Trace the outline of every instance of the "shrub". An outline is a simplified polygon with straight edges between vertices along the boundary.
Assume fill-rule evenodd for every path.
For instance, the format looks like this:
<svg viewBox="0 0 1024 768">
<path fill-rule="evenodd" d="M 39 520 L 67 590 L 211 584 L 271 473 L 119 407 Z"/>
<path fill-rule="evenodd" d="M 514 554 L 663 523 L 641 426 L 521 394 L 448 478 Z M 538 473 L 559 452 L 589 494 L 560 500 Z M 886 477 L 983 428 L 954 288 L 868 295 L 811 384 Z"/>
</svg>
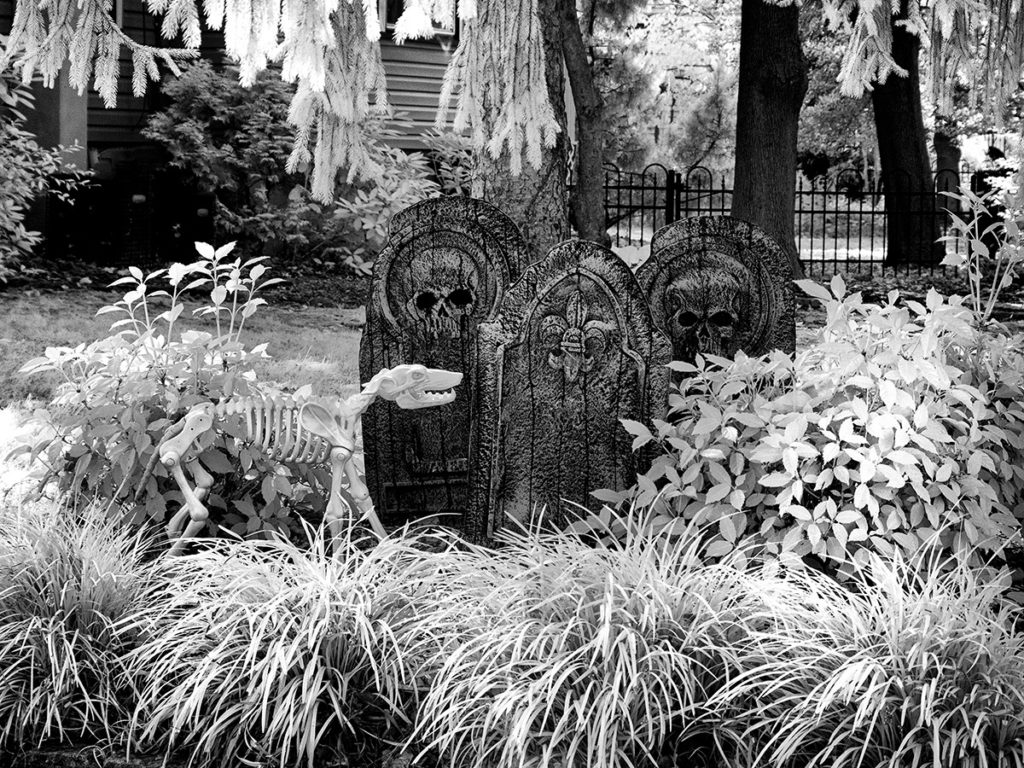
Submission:
<svg viewBox="0 0 1024 768">
<path fill-rule="evenodd" d="M 433 131 L 425 135 L 425 141 L 428 147 L 431 166 L 434 174 L 440 182 L 442 193 L 447 195 L 472 196 L 477 183 L 482 181 L 480 176 L 478 156 L 473 148 L 471 140 L 466 136 L 448 131 L 443 132 Z"/>
<path fill-rule="evenodd" d="M 1019 684 L 1024 670 L 1024 634 L 1019 627 L 1019 610 L 1004 598 L 1010 575 L 980 569 L 961 557 L 947 562 L 931 553 L 907 559 L 897 553 L 888 559 L 872 554 L 866 567 L 855 569 L 848 589 L 814 573 L 790 574 L 790 582 L 799 586 L 805 606 L 801 624 L 774 622 L 765 645 L 751 643 L 737 653 L 746 670 L 721 689 L 711 704 L 723 718 L 718 732 L 739 764 L 802 768 L 915 768 L 922 766 L 957 768 L 1021 765 L 1024 760 L 1024 691 Z"/>
<path fill-rule="evenodd" d="M 825 306 L 828 319 L 815 344 L 793 356 L 777 353 L 760 358 L 698 360 L 697 365 L 672 364 L 685 375 L 671 399 L 671 422 L 657 422 L 654 430 L 628 421 L 637 448 L 650 444 L 661 450 L 650 469 L 629 492 L 597 494 L 612 503 L 627 500 L 643 509 L 655 509 L 654 527 L 668 530 L 680 520 L 708 527 L 706 555 L 722 556 L 742 542 L 784 557 L 809 557 L 826 566 L 849 574 L 852 562 L 867 563 L 870 549 L 888 555 L 898 548 L 911 555 L 940 529 L 943 547 L 995 551 L 1017 534 L 1018 520 L 1024 513 L 1024 423 L 1019 372 L 1014 380 L 1002 372 L 1021 369 L 1022 356 L 974 327 L 972 315 L 957 298 L 947 301 L 931 290 L 924 305 L 912 301 L 900 306 L 894 292 L 885 306 L 865 305 L 858 294 L 846 296 L 842 278 L 832 280 L 832 293 L 806 280 L 800 284 Z"/>
<path fill-rule="evenodd" d="M 72 348 L 51 348 L 21 368 L 25 374 L 56 371 L 64 380 L 49 408 L 36 413 L 55 436 L 20 450 L 45 455 L 59 490 L 78 500 L 118 506 L 135 524 L 164 522 L 168 506 L 184 504 L 179 489 L 157 458 L 157 448 L 165 431 L 198 403 L 213 402 L 230 395 L 261 394 L 251 364 L 266 355 L 264 344 L 248 348 L 241 343 L 246 322 L 265 301 L 258 293 L 278 280 L 267 278 L 263 258 L 228 260 L 232 245 L 217 249 L 197 243 L 201 261 L 188 265 L 178 264 L 146 274 L 133 267 L 129 275 L 115 282 L 130 287 L 121 300 L 98 311 L 118 315 L 108 337 Z M 197 458 L 217 479 L 207 500 L 213 511 L 209 530 L 223 523 L 240 535 L 287 529 L 291 512 L 321 514 L 326 503 L 323 489 L 330 486 L 328 472 L 322 467 L 299 467 L 296 474 L 279 462 L 267 459 L 259 449 L 234 439 L 245 435 L 241 422 L 227 421 L 224 434 L 210 434 L 201 439 Z M 206 319 L 212 330 L 184 330 L 185 295 L 202 290 L 208 299 L 192 313 Z M 163 280 L 171 291 L 153 290 Z M 141 483 L 149 467 L 153 470 L 146 484 Z"/>
<path fill-rule="evenodd" d="M 123 686 L 123 657 L 133 641 L 132 634 L 116 630 L 115 623 L 136 610 L 149 584 L 145 541 L 109 521 L 100 509 L 91 507 L 76 513 L 52 503 L 0 510 L 0 724 L 0 751 L 47 742 L 89 741 L 110 736 L 127 714 L 128 692 Z"/>
<path fill-rule="evenodd" d="M 165 146 L 171 156 L 170 164 L 183 172 L 187 181 L 201 191 L 216 195 L 215 222 L 217 238 L 237 240 L 246 255 L 270 255 L 299 262 L 317 259 L 322 263 L 341 263 L 365 273 L 384 239 L 387 225 L 393 215 L 416 201 L 436 195 L 439 187 L 429 179 L 429 168 L 423 155 L 394 149 L 384 143 L 395 134 L 377 117 L 364 128 L 370 160 L 379 169 L 371 183 L 338 183 L 334 204 L 323 205 L 313 200 L 308 192 L 306 167 L 290 172 L 287 168 L 293 145 L 293 129 L 287 120 L 293 87 L 269 71 L 260 74 L 252 87 L 241 87 L 234 67 L 215 68 L 203 61 L 189 65 L 181 77 L 167 82 L 163 89 L 170 103 L 163 111 L 151 117 L 143 134 Z"/>
<path fill-rule="evenodd" d="M 282 766 L 334 759 L 353 759 L 362 751 L 375 749 L 396 727 L 404 737 L 415 692 L 413 672 L 424 656 L 436 656 L 428 639 L 446 624 L 426 586 L 445 582 L 435 573 L 442 562 L 419 551 L 415 538 L 389 538 L 369 549 L 351 537 L 334 542 L 331 556 L 321 530 L 304 551 L 282 538 L 266 542 L 213 541 L 202 553 L 166 559 L 161 572 L 162 592 L 129 623 L 144 639 L 129 660 L 130 675 L 139 697 L 131 731 L 139 744 L 159 746 L 168 754 L 178 751 L 196 764 L 275 763 Z M 415 616 L 430 616 L 428 632 L 414 635 L 403 629 Z"/>
<path fill-rule="evenodd" d="M 42 241 L 42 234 L 25 228 L 24 221 L 33 200 L 45 193 L 50 193 L 63 202 L 70 202 L 72 193 L 86 181 L 89 174 L 69 169 L 65 164 L 63 154 L 69 150 L 61 146 L 51 149 L 40 147 L 33 134 L 24 129 L 24 112 L 32 107 L 31 93 L 11 73 L 0 71 L 0 166 L 4 171 L 0 178 L 0 280 L 5 280 L 34 249 Z M 0 36 L 0 50 L 6 42 L 6 36 Z"/>
</svg>

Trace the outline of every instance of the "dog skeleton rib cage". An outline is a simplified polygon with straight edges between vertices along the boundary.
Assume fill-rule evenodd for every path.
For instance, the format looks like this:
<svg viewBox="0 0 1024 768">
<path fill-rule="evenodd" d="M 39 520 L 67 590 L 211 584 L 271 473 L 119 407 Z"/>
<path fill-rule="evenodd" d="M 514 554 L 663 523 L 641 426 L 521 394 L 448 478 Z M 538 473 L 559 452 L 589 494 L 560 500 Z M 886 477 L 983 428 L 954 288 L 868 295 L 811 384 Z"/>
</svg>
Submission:
<svg viewBox="0 0 1024 768">
<path fill-rule="evenodd" d="M 356 522 L 356 511 L 381 537 L 385 533 L 367 489 L 353 462 L 361 416 L 377 398 L 393 401 L 398 407 L 410 410 L 442 405 L 455 400 L 454 388 L 461 383 L 462 374 L 413 364 L 382 370 L 357 393 L 344 400 L 335 398 L 305 398 L 287 395 L 228 397 L 215 404 L 199 404 L 168 430 L 157 451 L 160 460 L 174 478 L 184 498 L 184 504 L 167 525 L 168 537 L 173 540 L 172 553 L 179 553 L 187 540 L 196 536 L 206 523 L 209 513 L 203 502 L 213 484 L 213 478 L 189 452 L 198 439 L 228 418 L 239 418 L 244 424 L 246 440 L 259 447 L 270 458 L 291 463 L 331 463 L 330 497 L 325 512 L 325 519 L 334 538 Z"/>
</svg>

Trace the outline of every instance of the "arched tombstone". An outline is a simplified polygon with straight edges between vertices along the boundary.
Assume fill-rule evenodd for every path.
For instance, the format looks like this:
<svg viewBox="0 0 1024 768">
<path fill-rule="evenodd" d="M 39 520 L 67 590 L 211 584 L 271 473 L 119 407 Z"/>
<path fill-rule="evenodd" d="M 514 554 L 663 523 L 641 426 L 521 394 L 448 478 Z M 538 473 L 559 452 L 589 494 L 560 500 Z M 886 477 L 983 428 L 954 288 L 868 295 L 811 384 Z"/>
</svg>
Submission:
<svg viewBox="0 0 1024 768">
<path fill-rule="evenodd" d="M 459 525 L 467 507 L 470 429 L 475 419 L 476 340 L 478 323 L 493 319 L 507 287 L 521 275 L 529 261 L 527 245 L 511 220 L 490 204 L 473 198 L 441 197 L 418 203 L 392 218 L 388 240 L 374 264 L 372 288 L 360 350 L 360 379 L 366 381 L 383 368 L 409 362 L 465 373 L 453 404 L 409 412 L 375 403 L 362 419 L 367 485 L 384 522 L 396 523 L 433 514 L 444 514 L 441 523 Z"/>
<path fill-rule="evenodd" d="M 673 359 L 692 362 L 697 353 L 732 357 L 739 349 L 750 355 L 759 355 L 773 349 L 793 352 L 795 343 L 794 304 L 791 271 L 786 252 L 771 237 L 754 225 L 729 217 L 696 217 L 678 221 L 659 230 L 652 239 L 650 257 L 637 271 L 636 276 L 649 303 L 655 324 L 672 340 Z"/>
<path fill-rule="evenodd" d="M 480 325 L 479 427 L 472 479 L 473 497 L 466 532 L 475 539 L 486 539 L 510 516 L 521 521 L 531 520 L 543 508 L 545 520 L 562 521 L 572 514 L 571 503 L 600 508 L 590 491 L 601 488 L 624 489 L 635 482 L 638 467 L 630 436 L 619 420 L 626 418 L 648 423 L 663 415 L 668 380 L 669 342 L 653 325 L 647 301 L 628 266 L 614 253 L 591 242 L 575 240 L 558 244 L 507 291 L 496 321 Z"/>
</svg>

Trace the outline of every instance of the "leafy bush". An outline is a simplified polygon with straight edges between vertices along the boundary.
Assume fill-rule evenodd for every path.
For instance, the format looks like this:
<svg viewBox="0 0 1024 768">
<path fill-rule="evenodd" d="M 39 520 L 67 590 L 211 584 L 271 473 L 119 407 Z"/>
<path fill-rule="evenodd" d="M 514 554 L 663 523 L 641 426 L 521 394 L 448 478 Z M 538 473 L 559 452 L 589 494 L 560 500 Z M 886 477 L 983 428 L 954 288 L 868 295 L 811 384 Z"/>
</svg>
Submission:
<svg viewBox="0 0 1024 768">
<path fill-rule="evenodd" d="M 466 136 L 448 131 L 443 132 L 433 131 L 425 135 L 425 141 L 429 149 L 429 157 L 434 174 L 440 182 L 442 193 L 446 195 L 474 196 L 474 187 L 480 179 L 478 155 L 473 148 L 471 140 Z"/>
<path fill-rule="evenodd" d="M 31 93 L 10 72 L 0 72 L 0 167 L 5 171 L 0 176 L 0 280 L 4 280 L 42 240 L 42 235 L 25 227 L 24 220 L 33 201 L 42 194 L 49 192 L 59 200 L 68 202 L 72 193 L 82 185 L 89 176 L 85 172 L 69 170 L 64 161 L 65 147 L 44 148 L 37 143 L 33 134 L 24 129 L 25 110 L 32 108 Z M 6 44 L 6 37 L 0 35 L 0 50 Z"/>
<path fill-rule="evenodd" d="M 179 749 L 195 764 L 233 765 L 253 760 L 285 766 L 354 756 L 397 727 L 399 736 L 408 731 L 409 699 L 415 693 L 413 671 L 423 655 L 434 657 L 429 639 L 445 622 L 427 586 L 445 582 L 437 572 L 444 560 L 424 555 L 414 538 L 386 538 L 370 550 L 351 537 L 333 543 L 333 557 L 320 531 L 305 552 L 283 539 L 266 542 L 213 541 L 203 553 L 165 560 L 162 591 L 131 623 L 144 639 L 129 660 L 130 675 L 140 700 L 132 721 L 134 738 L 146 746 L 157 745 L 169 754 Z M 426 634 L 412 634 L 403 628 L 423 613 L 431 618 Z"/>
<path fill-rule="evenodd" d="M 744 670 L 710 702 L 722 719 L 717 732 L 736 758 L 733 764 L 776 766 L 780 768 L 915 768 L 922 766 L 961 768 L 1020 765 L 1024 759 L 1024 693 L 1019 682 L 1024 671 L 1024 642 L 1019 609 L 1004 598 L 1010 575 L 980 569 L 961 557 L 948 562 L 931 554 L 905 559 L 898 553 L 889 559 L 871 555 L 867 567 L 855 570 L 849 589 L 812 573 L 790 573 L 789 581 L 802 595 L 801 623 L 775 621 L 767 633 L 737 651 Z"/>
<path fill-rule="evenodd" d="M 201 60 L 187 67 L 181 77 L 167 82 L 163 89 L 170 102 L 166 109 L 151 117 L 143 134 L 165 146 L 171 155 L 170 165 L 183 171 L 186 179 L 200 191 L 216 195 L 215 224 L 218 238 L 238 240 L 242 250 L 253 255 L 268 255 L 301 261 L 318 258 L 321 263 L 342 263 L 357 271 L 368 272 L 370 261 L 383 242 L 388 222 L 395 213 L 419 200 L 436 195 L 439 187 L 430 179 L 428 163 L 421 153 L 407 153 L 384 144 L 393 134 L 379 118 L 365 128 L 371 160 L 381 169 L 370 184 L 338 183 L 334 204 L 325 206 L 311 199 L 307 185 L 307 168 L 289 174 L 286 165 L 293 146 L 293 128 L 286 122 L 293 88 L 269 70 L 259 75 L 253 87 L 242 87 L 232 66 L 216 69 Z"/>
<path fill-rule="evenodd" d="M 265 345 L 248 348 L 241 341 L 246 322 L 265 301 L 258 293 L 279 280 L 265 278 L 264 257 L 228 260 L 232 244 L 218 249 L 199 243 L 200 262 L 176 265 L 144 275 L 137 267 L 115 283 L 130 286 L 122 299 L 98 312 L 118 314 L 108 337 L 72 348 L 53 347 L 21 368 L 25 374 L 53 371 L 65 379 L 49 408 L 35 414 L 56 436 L 20 450 L 45 455 L 59 490 L 80 501 L 98 501 L 123 507 L 126 518 L 137 523 L 164 523 L 168 507 L 184 504 L 179 489 L 157 458 L 157 448 L 164 433 L 195 405 L 232 395 L 260 395 L 252 362 L 266 356 Z M 324 488 L 329 487 L 329 475 L 323 467 L 300 467 L 294 477 L 284 464 L 267 459 L 260 449 L 233 439 L 244 436 L 242 421 L 226 421 L 223 434 L 209 434 L 200 439 L 198 459 L 217 479 L 207 500 L 212 510 L 210 530 L 222 523 L 241 535 L 287 529 L 291 512 L 320 515 L 326 503 Z M 193 310 L 193 316 L 207 318 L 212 331 L 183 329 L 184 295 L 201 290 L 206 292 L 207 302 Z M 153 471 L 145 485 L 140 484 L 149 466 Z M 162 280 L 171 291 L 152 289 Z"/>
<path fill-rule="evenodd" d="M 938 531 L 946 548 L 994 551 L 1016 535 L 1024 509 L 1024 417 L 1020 381 L 1024 360 L 1012 345 L 978 332 L 960 299 L 945 300 L 932 290 L 924 306 L 912 301 L 901 307 L 894 292 L 885 306 L 865 305 L 858 294 L 846 296 L 842 278 L 832 280 L 832 294 L 808 280 L 800 284 L 824 305 L 828 319 L 816 343 L 792 357 L 779 353 L 759 358 L 698 360 L 698 365 L 672 364 L 685 375 L 671 399 L 671 422 L 656 422 L 654 433 L 639 423 L 627 422 L 637 448 L 650 444 L 662 450 L 650 469 L 628 493 L 599 492 L 601 498 L 657 511 L 652 524 L 669 532 L 680 522 L 709 526 L 706 555 L 722 556 L 741 543 L 753 544 L 774 555 L 808 557 L 848 575 L 852 562 L 867 563 L 870 549 L 888 555 L 898 548 L 911 555 Z"/>
<path fill-rule="evenodd" d="M 56 504 L 0 509 L 0 724 L 0 751 L 52 741 L 65 742 L 100 739 L 111 735 L 127 714 L 128 691 L 124 688 L 124 653 L 133 641 L 131 633 L 116 629 L 116 622 L 136 611 L 149 583 L 145 541 L 107 519 L 101 509 L 91 507 L 76 514 Z"/>
</svg>

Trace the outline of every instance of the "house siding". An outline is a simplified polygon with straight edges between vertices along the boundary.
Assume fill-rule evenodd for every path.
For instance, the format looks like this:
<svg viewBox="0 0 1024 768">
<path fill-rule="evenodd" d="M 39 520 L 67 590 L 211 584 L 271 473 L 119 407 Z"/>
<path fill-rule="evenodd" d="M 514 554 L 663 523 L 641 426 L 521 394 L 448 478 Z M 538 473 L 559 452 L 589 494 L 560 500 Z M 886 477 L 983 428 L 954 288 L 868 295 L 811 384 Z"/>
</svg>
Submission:
<svg viewBox="0 0 1024 768">
<path fill-rule="evenodd" d="M 390 143 L 404 149 L 420 149 L 424 147 L 422 136 L 433 128 L 438 108 L 440 93 L 447 65 L 454 48 L 450 42 L 425 41 L 421 42 L 408 42 L 400 46 L 389 40 L 383 40 L 380 45 L 387 78 L 389 101 L 396 115 L 395 129 L 400 135 Z"/>
</svg>

